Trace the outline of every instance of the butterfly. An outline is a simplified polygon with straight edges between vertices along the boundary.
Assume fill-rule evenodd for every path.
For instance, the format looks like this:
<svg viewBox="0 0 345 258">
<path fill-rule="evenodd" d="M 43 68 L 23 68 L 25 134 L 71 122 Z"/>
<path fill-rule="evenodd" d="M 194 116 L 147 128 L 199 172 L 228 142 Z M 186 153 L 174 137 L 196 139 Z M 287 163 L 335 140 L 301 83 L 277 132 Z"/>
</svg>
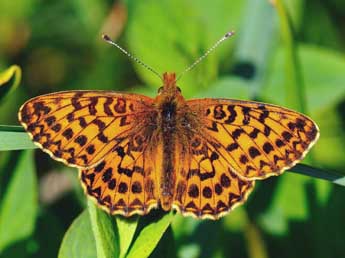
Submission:
<svg viewBox="0 0 345 258">
<path fill-rule="evenodd" d="M 254 187 L 255 180 L 281 174 L 285 170 L 291 167 L 303 158 L 319 136 L 318 127 L 310 118 L 294 111 L 277 106 L 257 102 L 226 99 L 199 99 L 185 100 L 175 82 L 176 78 L 174 73 L 164 73 L 163 78 L 163 85 L 154 99 L 142 95 L 103 91 L 68 91 L 39 96 L 28 101 L 19 110 L 19 120 L 35 143 L 53 158 L 69 166 L 78 168 L 81 181 L 87 195 L 94 199 L 99 206 L 111 214 L 130 216 L 134 214 L 147 214 L 152 208 L 160 206 L 166 211 L 174 209 L 185 215 L 201 218 L 217 219 L 245 201 Z"/>
<path fill-rule="evenodd" d="M 21 123 L 35 144 L 54 159 L 72 167 L 78 168 L 81 182 L 86 194 L 96 202 L 98 206 L 111 214 L 120 214 L 127 217 L 136 214 L 144 215 L 154 208 L 161 207 L 164 211 L 176 210 L 184 215 L 202 219 L 218 219 L 239 205 L 245 202 L 254 187 L 255 181 L 282 174 L 287 169 L 292 167 L 303 158 L 320 136 L 317 125 L 307 116 L 285 108 L 259 102 L 212 98 L 185 100 L 178 85 L 175 73 L 163 73 L 163 85 L 154 99 L 143 95 L 106 91 L 66 91 L 39 96 L 29 100 L 21 106 L 18 116 Z"/>
</svg>

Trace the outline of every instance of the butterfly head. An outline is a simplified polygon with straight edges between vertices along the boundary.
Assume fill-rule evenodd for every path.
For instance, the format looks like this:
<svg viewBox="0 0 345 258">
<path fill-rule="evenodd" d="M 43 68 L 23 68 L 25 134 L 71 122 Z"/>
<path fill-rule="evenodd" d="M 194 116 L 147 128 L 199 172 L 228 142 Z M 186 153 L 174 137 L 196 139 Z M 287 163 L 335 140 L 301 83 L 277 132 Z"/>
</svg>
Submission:
<svg viewBox="0 0 345 258">
<path fill-rule="evenodd" d="M 181 90 L 176 84 L 176 74 L 172 72 L 167 72 L 163 74 L 163 86 L 158 89 L 158 95 L 174 97 L 181 95 Z"/>
<path fill-rule="evenodd" d="M 158 94 L 156 98 L 156 104 L 157 102 L 159 106 L 160 105 L 167 102 L 173 102 L 180 103 L 184 102 L 184 99 L 181 93 L 181 89 L 176 85 L 176 74 L 174 73 L 167 72 L 163 74 L 163 86 L 158 89 Z"/>
</svg>

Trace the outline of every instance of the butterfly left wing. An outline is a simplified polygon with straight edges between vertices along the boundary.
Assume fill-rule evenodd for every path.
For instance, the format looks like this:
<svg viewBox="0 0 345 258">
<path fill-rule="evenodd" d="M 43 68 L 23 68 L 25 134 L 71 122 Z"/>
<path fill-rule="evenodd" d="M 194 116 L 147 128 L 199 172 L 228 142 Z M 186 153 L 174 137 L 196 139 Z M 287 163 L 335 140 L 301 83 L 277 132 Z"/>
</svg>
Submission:
<svg viewBox="0 0 345 258">
<path fill-rule="evenodd" d="M 92 166 L 96 164 L 108 153 L 112 150 L 117 143 L 131 131 L 146 127 L 150 123 L 149 118 L 154 119 L 154 112 L 151 106 L 153 100 L 145 96 L 134 94 L 125 94 L 113 92 L 101 91 L 65 91 L 39 96 L 31 99 L 22 105 L 18 114 L 20 121 L 32 139 L 41 149 L 49 154 L 53 158 L 70 166 L 83 168 Z"/>
<path fill-rule="evenodd" d="M 145 214 L 158 205 L 157 168 L 162 159 L 159 155 L 156 127 L 156 112 L 152 107 L 153 99 L 141 95 L 99 91 L 68 91 L 39 96 L 28 101 L 22 106 L 19 112 L 19 119 L 35 143 L 55 159 L 71 166 L 79 167 L 81 182 L 86 193 L 95 200 L 100 207 L 112 214 L 120 214 L 127 216 L 134 214 Z"/>
<path fill-rule="evenodd" d="M 162 158 L 159 150 L 160 146 L 157 140 L 155 132 L 148 134 L 144 130 L 132 131 L 127 137 L 120 140 L 112 150 L 105 157 L 99 164 L 92 168 L 79 170 L 80 177 L 85 193 L 89 195 L 100 207 L 112 215 L 119 214 L 126 216 L 131 216 L 134 214 L 146 214 L 153 208 L 158 206 L 159 187 L 157 184 L 158 168 L 161 167 Z"/>
<path fill-rule="evenodd" d="M 288 109 L 273 105 L 256 102 L 225 99 L 198 99 L 187 101 L 188 106 L 193 113 L 199 118 L 199 122 L 202 126 L 199 133 L 214 141 L 218 146 L 217 148 L 219 155 L 223 157 L 234 172 L 243 179 L 263 179 L 273 175 L 278 175 L 295 164 L 302 159 L 317 140 L 319 135 L 318 127 L 311 119 L 304 115 Z"/>
</svg>

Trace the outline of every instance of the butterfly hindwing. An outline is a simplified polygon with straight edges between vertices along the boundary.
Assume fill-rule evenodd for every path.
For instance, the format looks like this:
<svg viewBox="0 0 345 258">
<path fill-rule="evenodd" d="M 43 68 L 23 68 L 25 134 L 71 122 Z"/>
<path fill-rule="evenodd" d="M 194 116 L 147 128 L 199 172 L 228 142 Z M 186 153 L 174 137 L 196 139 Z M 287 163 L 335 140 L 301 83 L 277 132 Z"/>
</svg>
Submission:
<svg viewBox="0 0 345 258">
<path fill-rule="evenodd" d="M 68 91 L 39 96 L 28 101 L 22 106 L 19 112 L 19 120 L 27 131 L 33 140 L 38 145 L 55 159 L 61 161 L 70 166 L 85 167 L 89 167 L 97 163 L 108 153 L 112 150 L 119 140 L 126 137 L 127 133 L 140 127 L 144 128 L 143 121 L 138 119 L 138 114 L 145 114 L 151 112 L 150 105 L 153 101 L 151 98 L 139 95 L 118 93 L 101 91 Z"/>
<path fill-rule="evenodd" d="M 245 179 L 263 179 L 269 176 L 281 174 L 285 170 L 291 167 L 303 158 L 307 152 L 316 141 L 319 134 L 317 126 L 311 119 L 297 112 L 277 106 L 255 102 L 220 99 L 187 100 L 187 102 L 191 110 L 200 116 L 200 120 L 203 125 L 202 132 L 215 142 L 220 145 L 218 149 L 220 155 L 226 160 L 228 165 L 240 176 Z"/>
<path fill-rule="evenodd" d="M 177 155 L 178 158 L 176 171 L 177 173 L 176 185 L 173 206 L 184 215 L 189 215 L 198 218 L 218 219 L 219 217 L 223 216 L 237 206 L 245 202 L 248 196 L 254 188 L 254 181 L 243 180 L 236 174 L 226 160 L 220 154 L 215 143 L 206 138 L 201 135 L 197 135 L 192 138 L 189 145 L 179 144 L 178 153 L 183 153 L 183 155 Z"/>
<path fill-rule="evenodd" d="M 158 205 L 157 167 L 157 148 L 150 143 L 152 139 L 152 134 L 143 134 L 143 131 L 138 131 L 118 142 L 111 152 L 98 164 L 95 167 L 87 169 L 80 169 L 80 175 L 83 187 L 86 193 L 95 199 L 99 206 L 111 214 L 120 214 L 126 216 L 130 216 L 134 214 L 145 214 Z"/>
</svg>

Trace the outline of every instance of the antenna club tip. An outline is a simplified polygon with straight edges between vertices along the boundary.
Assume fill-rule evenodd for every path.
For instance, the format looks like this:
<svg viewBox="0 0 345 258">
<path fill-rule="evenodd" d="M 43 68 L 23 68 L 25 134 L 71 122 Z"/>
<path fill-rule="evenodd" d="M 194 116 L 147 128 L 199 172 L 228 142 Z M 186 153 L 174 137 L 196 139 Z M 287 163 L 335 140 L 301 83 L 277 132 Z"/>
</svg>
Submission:
<svg viewBox="0 0 345 258">
<path fill-rule="evenodd" d="M 107 41 L 110 41 L 111 40 L 109 36 L 105 34 L 102 34 L 102 38 Z"/>
<path fill-rule="evenodd" d="M 235 31 L 230 31 L 225 34 L 225 38 L 227 38 L 233 36 L 235 33 Z"/>
</svg>

